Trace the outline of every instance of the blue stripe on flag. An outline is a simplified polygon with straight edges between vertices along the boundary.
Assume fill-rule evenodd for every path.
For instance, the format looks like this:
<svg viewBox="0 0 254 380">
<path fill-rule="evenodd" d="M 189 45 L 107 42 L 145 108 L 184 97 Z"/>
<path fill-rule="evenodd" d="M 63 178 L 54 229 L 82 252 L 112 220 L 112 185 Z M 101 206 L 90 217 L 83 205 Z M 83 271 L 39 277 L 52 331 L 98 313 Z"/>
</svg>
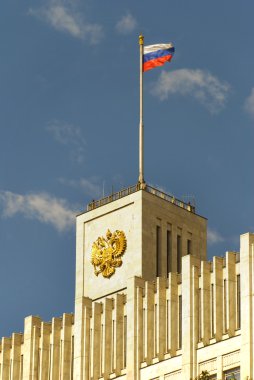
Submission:
<svg viewBox="0 0 254 380">
<path fill-rule="evenodd" d="M 145 62 L 161 57 L 169 55 L 173 55 L 175 50 L 173 46 L 172 48 L 160 50 L 157 50 L 157 51 L 145 54 L 144 54 L 143 58 L 143 62 Z"/>
</svg>

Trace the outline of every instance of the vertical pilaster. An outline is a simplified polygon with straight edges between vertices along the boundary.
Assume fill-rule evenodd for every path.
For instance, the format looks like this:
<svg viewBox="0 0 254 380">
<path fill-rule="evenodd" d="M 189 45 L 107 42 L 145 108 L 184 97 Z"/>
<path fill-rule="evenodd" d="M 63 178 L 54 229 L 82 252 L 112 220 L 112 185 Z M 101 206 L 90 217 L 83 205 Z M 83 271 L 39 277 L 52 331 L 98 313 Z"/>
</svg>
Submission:
<svg viewBox="0 0 254 380">
<path fill-rule="evenodd" d="M 223 258 L 219 257 L 213 257 L 213 270 L 214 292 L 214 332 L 216 341 L 220 341 L 222 339 L 223 329 L 223 274 Z"/>
<path fill-rule="evenodd" d="M 103 360 L 102 367 L 102 372 L 104 379 L 108 378 L 111 371 L 111 367 L 112 359 L 111 361 L 112 347 L 112 316 L 113 300 L 108 298 L 107 297 L 104 301 L 103 314 L 103 327 L 104 325 L 103 333 L 102 362 Z"/>
<path fill-rule="evenodd" d="M 248 233 L 240 236 L 240 257 L 241 259 L 240 264 L 241 286 L 241 340 L 242 338 L 241 347 L 241 378 L 245 379 L 248 375 L 250 379 L 254 377 L 253 364 L 253 343 L 253 328 L 254 320 L 253 308 L 254 306 L 253 293 L 254 257 L 254 234 Z"/>
<path fill-rule="evenodd" d="M 156 333 L 157 339 L 157 348 L 156 353 L 160 361 L 164 358 L 164 354 L 166 353 L 166 278 L 157 278 L 157 326 L 154 327 L 157 329 L 157 335 Z"/>
<path fill-rule="evenodd" d="M 49 323 L 42 322 L 41 325 L 41 346 L 40 365 L 39 380 L 48 380 L 50 371 L 49 365 L 50 346 L 50 342 L 51 324 Z"/>
<path fill-rule="evenodd" d="M 81 297 L 76 299 L 75 303 L 74 338 L 74 358 L 73 362 L 74 370 L 73 379 L 78 380 L 89 379 L 90 363 L 90 319 L 92 315 L 92 300 L 85 297 Z"/>
<path fill-rule="evenodd" d="M 37 380 L 39 375 L 39 349 L 40 331 L 40 326 L 34 326 L 33 329 L 33 342 L 32 361 L 32 380 Z"/>
<path fill-rule="evenodd" d="M 143 288 L 143 280 L 137 277 L 132 278 L 128 279 L 127 294 L 127 380 L 139 380 L 139 368 L 140 364 L 138 361 L 138 357 L 137 353 L 138 349 L 138 340 L 137 327 L 138 313 L 137 302 L 138 288 Z"/>
<path fill-rule="evenodd" d="M 168 322 L 167 331 L 167 338 L 168 342 L 167 344 L 167 348 L 171 355 L 171 356 L 175 356 L 176 355 L 177 345 L 177 326 L 178 314 L 177 305 L 178 299 L 177 278 L 177 274 L 173 272 L 169 273 L 168 283 L 168 287 L 167 294 L 168 292 L 167 301 Z"/>
<path fill-rule="evenodd" d="M 50 371 L 52 380 L 53 379 L 57 379 L 59 378 L 60 370 L 60 351 L 61 335 L 62 319 L 58 318 L 53 318 L 52 321 L 51 345 L 51 366 Z"/>
<path fill-rule="evenodd" d="M 119 376 L 124 366 L 123 346 L 124 326 L 124 300 L 125 296 L 122 294 L 116 294 L 115 302 L 116 318 L 116 329 L 115 350 L 115 370 L 116 376 Z"/>
<path fill-rule="evenodd" d="M 31 316 L 30 316 L 26 318 L 25 319 L 24 337 L 23 356 L 24 363 L 23 366 L 23 380 L 32 380 L 33 370 L 33 365 L 34 345 L 34 335 L 35 331 L 34 327 L 40 327 L 41 323 L 41 319 L 39 317 Z"/>
<path fill-rule="evenodd" d="M 194 339 L 193 328 L 194 313 L 193 306 L 194 290 L 193 273 L 192 266 L 199 266 L 199 260 L 191 255 L 187 255 L 182 258 L 182 375 L 183 379 L 189 379 L 193 377 L 194 356 L 195 352 L 193 345 L 193 337 Z"/>
<path fill-rule="evenodd" d="M 236 268 L 235 261 L 236 257 L 234 253 L 232 252 L 226 252 L 226 281 L 227 287 L 226 291 L 227 293 L 227 329 L 229 336 L 233 336 L 235 332 L 236 328 L 236 273 Z"/>
<path fill-rule="evenodd" d="M 197 374 L 197 356 L 196 351 L 199 338 L 199 268 L 196 266 L 192 266 L 192 278 L 193 294 L 192 298 L 193 316 L 193 340 L 192 344 L 193 346 L 192 350 L 193 364 L 193 378 L 196 378 Z"/>
<path fill-rule="evenodd" d="M 91 376 L 95 380 L 96 380 L 101 376 L 102 360 L 102 344 L 101 340 L 102 324 L 101 320 L 102 308 L 102 304 L 98 302 L 94 302 L 93 304 L 92 321 L 92 335 L 93 333 L 92 340 L 92 351 L 91 356 L 92 354 L 91 371 Z"/>
<path fill-rule="evenodd" d="M 71 351 L 72 347 L 71 347 L 72 325 L 73 316 L 72 314 L 68 314 L 64 313 L 63 316 L 62 328 L 61 351 L 60 373 L 61 373 L 60 379 L 63 380 L 70 380 L 71 378 Z"/>
<path fill-rule="evenodd" d="M 209 340 L 211 336 L 210 331 L 210 263 L 205 261 L 201 261 L 201 335 L 204 345 L 208 345 L 209 344 Z"/>
<path fill-rule="evenodd" d="M 152 363 L 152 360 L 154 356 L 154 284 L 151 282 L 147 281 L 145 284 L 145 298 L 144 302 L 145 312 L 145 332 L 144 330 L 145 338 L 145 358 L 148 365 Z"/>
<path fill-rule="evenodd" d="M 9 338 L 4 337 L 3 339 L 2 337 L 2 343 L 1 361 L 1 365 L 0 380 L 4 380 L 9 379 L 10 371 L 10 363 L 11 345 L 11 339 Z"/>
<path fill-rule="evenodd" d="M 136 325 L 137 333 L 137 359 L 138 367 L 142 361 L 143 363 L 144 357 L 144 346 L 143 342 L 144 342 L 143 336 L 144 332 L 143 325 L 143 295 L 144 283 L 146 282 L 140 282 L 138 287 L 137 290 L 137 327 Z"/>
<path fill-rule="evenodd" d="M 20 369 L 21 355 L 21 350 L 22 338 L 23 338 L 22 334 L 14 333 L 12 335 L 11 341 L 12 340 L 11 344 L 12 348 L 11 353 L 11 380 L 19 380 Z"/>
<path fill-rule="evenodd" d="M 75 334 L 74 339 L 74 344 L 77 337 L 78 339 L 78 345 L 81 353 L 81 357 L 80 357 L 83 363 L 83 372 L 80 373 L 80 377 L 76 377 L 76 379 L 80 379 L 89 380 L 90 378 L 91 346 L 91 328 L 92 306 L 92 300 L 88 298 L 84 298 L 84 309 L 83 324 L 80 325 L 83 326 L 82 337 L 81 335 L 77 336 Z M 79 369 L 82 366 L 80 365 Z M 81 350 L 83 349 L 84 351 Z M 75 365 L 74 368 L 75 370 Z"/>
</svg>

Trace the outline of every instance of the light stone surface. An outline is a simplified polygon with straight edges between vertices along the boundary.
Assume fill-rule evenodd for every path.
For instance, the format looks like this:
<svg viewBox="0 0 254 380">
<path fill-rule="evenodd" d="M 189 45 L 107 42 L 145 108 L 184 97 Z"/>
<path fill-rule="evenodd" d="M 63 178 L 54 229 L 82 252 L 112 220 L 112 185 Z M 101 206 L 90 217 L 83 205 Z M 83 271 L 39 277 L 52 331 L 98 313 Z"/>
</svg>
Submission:
<svg viewBox="0 0 254 380">
<path fill-rule="evenodd" d="M 191 236 L 192 242 L 192 255 L 202 259 L 206 259 L 206 219 L 145 191 L 140 191 L 78 216 L 77 221 L 77 250 L 76 273 L 76 298 L 83 296 L 95 299 L 126 288 L 128 277 L 139 276 L 147 280 L 153 280 L 156 276 L 156 226 L 161 226 L 161 259 L 159 264 L 161 276 L 167 277 L 167 266 L 166 233 L 170 226 L 172 234 L 172 271 L 176 272 L 176 247 L 177 231 L 181 231 L 182 245 L 182 256 L 187 255 L 187 238 Z M 127 240 L 127 248 L 122 258 L 123 263 L 121 267 L 116 269 L 115 274 L 109 279 L 99 274 L 98 278 L 94 273 L 94 268 L 91 262 L 91 252 L 93 243 L 101 236 L 105 237 L 108 228 L 112 233 L 116 230 L 120 230 L 125 233 Z"/>
<path fill-rule="evenodd" d="M 0 380 L 108 380 L 112 379 L 127 380 L 192 380 L 204 369 L 222 380 L 225 371 L 241 367 L 241 380 L 254 380 L 253 356 L 254 348 L 254 234 L 249 233 L 241 235 L 240 262 L 237 253 L 227 251 L 225 257 L 214 257 L 212 263 L 206 262 L 206 220 L 179 207 L 144 191 L 140 191 L 77 217 L 77 255 L 75 317 L 71 314 L 64 314 L 62 318 L 53 318 L 52 322 L 44 323 L 39 317 L 31 316 L 25 319 L 24 334 L 13 334 L 11 338 L 3 338 L 0 342 Z M 104 236 L 108 228 L 112 231 L 123 230 L 127 237 L 127 250 L 123 258 L 123 265 L 110 280 L 95 276 L 90 261 L 91 246 L 98 236 Z M 172 234 L 173 244 L 172 273 L 165 273 L 166 258 L 166 232 L 169 228 Z M 161 276 L 156 278 L 155 268 L 156 250 L 156 228 L 159 224 L 161 228 Z M 182 234 L 182 274 L 176 274 L 176 234 Z M 237 305 L 237 275 L 240 275 L 241 283 L 240 298 L 241 310 Z M 192 255 L 187 254 L 187 241 L 192 238 Z M 236 325 L 241 311 L 241 329 Z M 180 302 L 180 295 L 182 299 L 182 308 Z"/>
</svg>

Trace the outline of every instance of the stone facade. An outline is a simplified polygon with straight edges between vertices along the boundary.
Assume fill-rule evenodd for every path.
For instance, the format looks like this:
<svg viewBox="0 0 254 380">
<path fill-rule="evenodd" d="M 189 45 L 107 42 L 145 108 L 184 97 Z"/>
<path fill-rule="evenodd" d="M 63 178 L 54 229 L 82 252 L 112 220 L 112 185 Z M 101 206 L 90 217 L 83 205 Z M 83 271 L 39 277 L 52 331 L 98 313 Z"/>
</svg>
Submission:
<svg viewBox="0 0 254 380">
<path fill-rule="evenodd" d="M 237 379 L 254 380 L 253 360 L 254 344 L 254 234 L 241 234 L 240 253 L 226 252 L 225 257 L 214 257 L 211 263 L 206 260 L 206 219 L 195 214 L 193 210 L 165 197 L 160 193 L 137 189 L 137 191 L 77 216 L 77 249 L 75 315 L 64 314 L 62 318 L 53 318 L 51 323 L 44 322 L 38 317 L 29 316 L 25 320 L 24 334 L 13 334 L 11 338 L 2 338 L 0 349 L 0 380 L 100 380 L 104 379 L 139 380 L 193 380 L 203 371 L 208 371 L 212 379 L 227 379 L 234 371 Z M 101 275 L 95 276 L 91 260 L 92 243 L 100 236 L 105 235 L 107 230 L 124 230 L 127 240 L 127 249 L 122 258 L 123 263 L 111 278 L 105 278 Z"/>
</svg>

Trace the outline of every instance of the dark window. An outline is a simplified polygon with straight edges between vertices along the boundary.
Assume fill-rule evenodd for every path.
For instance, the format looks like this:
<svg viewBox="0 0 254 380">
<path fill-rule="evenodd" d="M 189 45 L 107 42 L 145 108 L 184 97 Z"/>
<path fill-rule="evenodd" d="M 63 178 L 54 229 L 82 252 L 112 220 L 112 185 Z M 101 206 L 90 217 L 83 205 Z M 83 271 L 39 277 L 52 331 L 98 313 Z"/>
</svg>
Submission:
<svg viewBox="0 0 254 380">
<path fill-rule="evenodd" d="M 181 269 L 182 259 L 181 261 L 182 256 L 181 241 L 181 236 L 179 235 L 177 235 L 177 272 L 180 273 L 182 268 Z"/>
<path fill-rule="evenodd" d="M 187 254 L 191 254 L 192 252 L 191 253 L 192 249 L 192 242 L 189 238 L 187 241 Z"/>
<path fill-rule="evenodd" d="M 172 248 L 171 231 L 167 230 L 167 275 L 168 277 L 168 273 L 172 271 L 171 265 L 172 259 Z"/>
<path fill-rule="evenodd" d="M 162 272 L 161 274 L 161 228 L 162 227 L 158 226 L 156 228 L 156 275 L 157 277 L 161 276 Z"/>
<path fill-rule="evenodd" d="M 224 373 L 225 375 L 225 380 L 240 380 L 240 367 L 237 368 L 229 370 Z"/>
</svg>

